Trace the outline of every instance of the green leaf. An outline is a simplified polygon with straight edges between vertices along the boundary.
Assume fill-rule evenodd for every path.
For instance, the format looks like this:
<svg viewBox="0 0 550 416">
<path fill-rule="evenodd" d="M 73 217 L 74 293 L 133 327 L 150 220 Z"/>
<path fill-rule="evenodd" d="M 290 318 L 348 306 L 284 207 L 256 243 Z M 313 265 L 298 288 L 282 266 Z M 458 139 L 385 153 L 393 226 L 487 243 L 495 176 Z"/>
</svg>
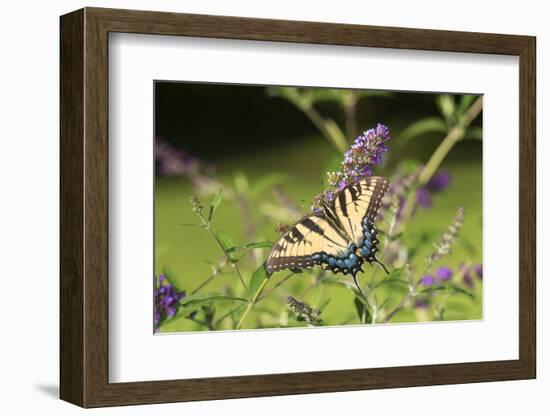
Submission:
<svg viewBox="0 0 550 416">
<path fill-rule="evenodd" d="M 191 227 L 206 228 L 203 225 L 199 224 L 190 224 L 184 223 L 182 224 L 178 224 L 178 226 L 185 227 Z"/>
<path fill-rule="evenodd" d="M 455 114 L 455 104 L 454 97 L 448 94 L 442 94 L 437 96 L 436 97 L 436 104 L 439 110 L 444 117 L 448 123 L 452 121 Z"/>
<path fill-rule="evenodd" d="M 370 322 L 372 318 L 364 300 L 356 296 L 354 300 L 354 305 L 359 318 L 360 322 Z"/>
<path fill-rule="evenodd" d="M 318 306 L 319 313 L 322 313 L 326 307 L 327 307 L 331 300 L 331 298 L 328 298 Z"/>
<path fill-rule="evenodd" d="M 397 140 L 404 144 L 413 138 L 420 136 L 427 133 L 446 133 L 448 128 L 446 123 L 443 119 L 436 117 L 428 117 L 419 120 L 413 123 L 403 130 L 398 137 Z"/>
<path fill-rule="evenodd" d="M 232 239 L 227 233 L 220 231 L 219 231 L 215 233 L 215 234 L 219 242 L 223 249 L 227 252 L 234 251 L 235 247 L 235 246 Z"/>
<path fill-rule="evenodd" d="M 170 282 L 178 292 L 182 292 L 184 290 L 177 284 L 178 280 L 177 276 L 169 266 L 165 265 L 163 265 L 161 271 L 162 269 L 162 274 L 163 274 L 167 277 Z"/>
<path fill-rule="evenodd" d="M 266 270 L 265 265 L 266 264 L 263 264 L 255 270 L 251 278 L 249 286 L 249 293 L 253 296 L 255 296 L 258 290 L 262 284 L 264 280 L 268 279 L 269 277 Z"/>
<path fill-rule="evenodd" d="M 462 294 L 467 296 L 472 299 L 476 298 L 475 297 L 472 293 L 464 289 L 454 285 L 451 285 L 450 288 L 453 293 Z"/>
<path fill-rule="evenodd" d="M 464 138 L 465 139 L 478 140 L 482 140 L 483 138 L 482 128 L 480 127 L 469 127 L 466 131 Z"/>
<path fill-rule="evenodd" d="M 221 204 L 222 200 L 222 191 L 220 188 L 214 195 L 211 200 L 210 203 L 210 208 L 208 218 L 208 223 L 212 220 L 214 212 L 219 205 Z"/>
<path fill-rule="evenodd" d="M 215 232 L 216 239 L 224 251 L 231 260 L 232 262 L 236 262 L 238 260 L 234 253 L 236 248 L 231 237 L 227 233 L 220 231 Z"/>
<path fill-rule="evenodd" d="M 180 306 L 176 315 L 173 319 L 185 316 L 204 305 L 206 305 L 215 302 L 239 302 L 248 303 L 247 299 L 231 296 L 221 295 L 214 293 L 200 293 L 183 298 L 180 302 Z"/>
<path fill-rule="evenodd" d="M 262 241 L 258 242 L 254 242 L 246 244 L 246 245 L 242 247 L 246 249 L 263 248 L 271 248 L 273 245 L 273 243 L 269 241 Z"/>
<path fill-rule="evenodd" d="M 196 307 L 205 304 L 213 302 L 228 301 L 233 301 L 248 302 L 245 298 L 236 297 L 234 296 L 220 295 L 216 293 L 208 293 L 206 294 L 201 293 L 193 295 L 184 298 L 180 301 L 180 305 L 186 308 L 191 307 Z"/>
</svg>

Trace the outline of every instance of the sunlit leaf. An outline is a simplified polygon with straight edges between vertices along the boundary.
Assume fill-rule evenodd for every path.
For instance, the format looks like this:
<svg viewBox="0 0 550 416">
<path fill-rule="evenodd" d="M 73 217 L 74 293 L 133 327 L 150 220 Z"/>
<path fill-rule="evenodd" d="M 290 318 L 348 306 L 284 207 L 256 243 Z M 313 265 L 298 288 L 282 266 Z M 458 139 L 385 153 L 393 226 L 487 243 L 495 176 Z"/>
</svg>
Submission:
<svg viewBox="0 0 550 416">
<path fill-rule="evenodd" d="M 263 264 L 255 270 L 251 278 L 249 288 L 249 293 L 253 296 L 254 296 L 262 284 L 264 280 L 268 279 L 269 277 L 266 270 L 265 265 L 265 264 Z"/>
<path fill-rule="evenodd" d="M 436 95 L 436 104 L 439 110 L 444 117 L 448 122 L 452 121 L 455 114 L 455 101 L 453 96 L 446 94 Z"/>
<path fill-rule="evenodd" d="M 269 241 L 262 241 L 258 242 L 254 242 L 246 244 L 246 245 L 242 247 L 246 249 L 263 248 L 271 248 L 273 245 L 273 243 Z"/>
<path fill-rule="evenodd" d="M 227 233 L 220 231 L 216 231 L 215 235 L 218 242 L 224 251 L 234 263 L 237 259 L 234 252 L 236 248 L 231 237 Z"/>
<path fill-rule="evenodd" d="M 184 298 L 180 302 L 180 306 L 177 313 L 175 317 L 185 316 L 202 306 L 215 302 L 242 302 L 244 303 L 249 302 L 245 299 L 240 297 L 222 295 L 215 293 L 211 293 L 207 294 L 201 293 L 202 294 L 197 294 Z"/>
<path fill-rule="evenodd" d="M 331 302 L 331 298 L 328 298 L 319 305 L 317 309 L 319 310 L 319 314 L 320 312 L 321 314 L 328 305 Z"/>
<path fill-rule="evenodd" d="M 203 225 L 199 224 L 192 224 L 188 223 L 184 223 L 182 224 L 178 224 L 178 226 L 183 227 L 191 227 L 206 228 Z"/>
<path fill-rule="evenodd" d="M 222 191 L 220 188 L 214 195 L 211 200 L 210 203 L 210 207 L 209 212 L 208 219 L 209 223 L 212 220 L 214 212 L 219 205 L 221 204 L 222 200 Z"/>
<path fill-rule="evenodd" d="M 169 266 L 163 264 L 162 269 L 162 274 L 164 274 L 177 291 L 180 292 L 183 290 L 179 287 L 177 283 L 178 282 L 178 278 L 176 274 Z"/>
<path fill-rule="evenodd" d="M 429 133 L 447 133 L 447 126 L 446 122 L 442 119 L 437 117 L 427 117 L 419 120 L 413 123 L 403 130 L 397 139 L 401 144 L 403 144 L 416 137 Z"/>
<path fill-rule="evenodd" d="M 362 298 L 356 296 L 354 300 L 354 305 L 356 309 L 357 314 L 359 318 L 360 322 L 370 322 L 371 320 L 371 316 L 369 311 L 365 302 Z"/>
</svg>

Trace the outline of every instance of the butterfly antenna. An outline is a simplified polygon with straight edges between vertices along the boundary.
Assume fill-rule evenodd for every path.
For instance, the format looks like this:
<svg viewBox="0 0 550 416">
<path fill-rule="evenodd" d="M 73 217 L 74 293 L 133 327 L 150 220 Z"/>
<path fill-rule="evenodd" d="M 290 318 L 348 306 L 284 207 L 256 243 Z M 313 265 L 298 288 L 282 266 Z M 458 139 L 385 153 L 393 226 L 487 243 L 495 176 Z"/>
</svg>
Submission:
<svg viewBox="0 0 550 416">
<path fill-rule="evenodd" d="M 381 266 L 388 276 L 390 273 L 387 269 L 383 263 L 381 263 L 378 259 L 374 258 L 374 261 Z"/>
</svg>

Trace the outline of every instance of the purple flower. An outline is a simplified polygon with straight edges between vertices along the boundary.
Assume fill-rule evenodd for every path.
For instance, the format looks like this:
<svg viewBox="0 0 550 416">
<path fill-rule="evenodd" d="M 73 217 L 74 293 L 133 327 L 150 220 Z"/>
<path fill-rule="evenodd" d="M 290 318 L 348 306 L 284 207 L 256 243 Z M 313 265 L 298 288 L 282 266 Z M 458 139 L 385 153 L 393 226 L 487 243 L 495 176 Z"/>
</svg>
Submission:
<svg viewBox="0 0 550 416">
<path fill-rule="evenodd" d="M 483 276 L 482 269 L 482 264 L 475 264 L 472 268 L 475 274 L 478 279 L 482 280 Z"/>
<path fill-rule="evenodd" d="M 414 307 L 418 309 L 427 309 L 429 305 L 429 300 L 427 297 L 423 297 L 421 298 L 416 298 L 414 303 Z"/>
<path fill-rule="evenodd" d="M 432 178 L 427 182 L 426 186 L 430 191 L 437 192 L 441 191 L 448 187 L 451 181 L 451 176 L 449 172 L 445 171 L 440 171 L 433 175 Z"/>
<path fill-rule="evenodd" d="M 461 264 L 460 271 L 460 272 L 462 276 L 463 283 L 469 288 L 473 288 L 474 284 L 474 281 L 470 273 L 470 267 L 464 264 Z"/>
<path fill-rule="evenodd" d="M 439 281 L 447 281 L 451 279 L 453 275 L 453 273 L 451 269 L 447 267 L 443 266 L 445 267 L 439 267 L 436 271 L 436 280 Z"/>
<path fill-rule="evenodd" d="M 432 194 L 440 192 L 447 188 L 451 181 L 451 176 L 449 172 L 445 171 L 440 171 L 435 174 L 428 182 L 427 184 L 422 186 L 418 188 L 416 197 L 418 205 L 423 208 L 427 209 L 431 207 L 432 203 Z"/>
<path fill-rule="evenodd" d="M 364 132 L 356 138 L 354 142 L 344 154 L 344 158 L 338 171 L 328 173 L 328 182 L 331 189 L 335 191 L 340 191 L 350 184 L 364 177 L 373 175 L 372 166 L 379 165 L 382 161 L 382 156 L 388 149 L 386 143 L 390 138 L 389 128 L 383 124 L 379 124 L 375 127 Z M 319 207 L 322 198 L 317 197 L 312 206 L 312 211 Z M 332 202 L 326 199 L 327 194 L 325 193 L 324 198 L 325 202 Z"/>
<path fill-rule="evenodd" d="M 421 284 L 423 284 L 425 286 L 430 286 L 435 284 L 436 282 L 436 281 L 433 276 L 429 275 L 424 275 L 421 279 Z"/>
<path fill-rule="evenodd" d="M 426 209 L 431 207 L 432 203 L 431 195 L 429 191 L 424 187 L 422 187 L 417 190 L 416 197 L 417 204 L 421 207 Z"/>
<path fill-rule="evenodd" d="M 177 309 L 180 300 L 185 297 L 185 291 L 179 292 L 173 286 L 165 275 L 154 277 L 154 328 L 155 332 L 159 329 L 160 325 L 166 318 L 175 316 Z"/>
</svg>

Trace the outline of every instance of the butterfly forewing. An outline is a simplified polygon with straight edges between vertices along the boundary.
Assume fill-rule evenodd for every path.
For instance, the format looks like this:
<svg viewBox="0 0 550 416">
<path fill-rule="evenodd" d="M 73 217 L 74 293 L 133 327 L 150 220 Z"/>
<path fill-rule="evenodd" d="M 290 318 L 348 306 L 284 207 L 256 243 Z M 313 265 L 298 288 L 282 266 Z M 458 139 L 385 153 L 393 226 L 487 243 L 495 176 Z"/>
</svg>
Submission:
<svg viewBox="0 0 550 416">
<path fill-rule="evenodd" d="M 321 215 L 310 215 L 301 219 L 294 225 L 277 241 L 268 257 L 266 264 L 267 272 L 272 273 L 281 270 L 291 268 L 307 268 L 321 263 L 322 254 L 327 251 L 337 254 L 342 250 L 346 249 L 347 244 L 346 240 L 333 230 L 325 218 Z"/>
</svg>

